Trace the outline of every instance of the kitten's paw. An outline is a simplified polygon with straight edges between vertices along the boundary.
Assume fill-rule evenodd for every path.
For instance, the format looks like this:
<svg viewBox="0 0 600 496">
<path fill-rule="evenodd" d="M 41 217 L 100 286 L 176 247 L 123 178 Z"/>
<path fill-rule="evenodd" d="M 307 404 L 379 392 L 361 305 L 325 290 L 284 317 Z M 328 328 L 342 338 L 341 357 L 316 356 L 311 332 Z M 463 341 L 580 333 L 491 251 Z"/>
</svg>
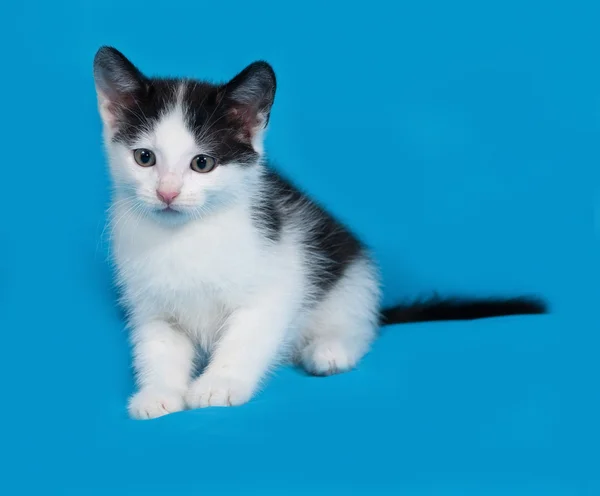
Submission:
<svg viewBox="0 0 600 496">
<path fill-rule="evenodd" d="M 211 373 L 207 373 L 202 375 L 193 382 L 188 390 L 186 397 L 186 402 L 189 408 L 202 408 L 212 406 L 236 406 L 247 402 L 251 398 L 253 391 L 252 385 L 247 382 L 240 380 L 217 375 Z"/>
<path fill-rule="evenodd" d="M 347 371 L 354 367 L 359 358 L 346 347 L 342 342 L 334 341 L 316 341 L 307 345 L 301 352 L 301 362 L 306 371 L 314 375 L 330 375 Z"/>
<path fill-rule="evenodd" d="M 150 419 L 183 410 L 185 406 L 184 400 L 182 395 L 176 392 L 166 390 L 142 389 L 130 398 L 128 406 L 128 411 L 131 418 L 136 419 Z"/>
</svg>

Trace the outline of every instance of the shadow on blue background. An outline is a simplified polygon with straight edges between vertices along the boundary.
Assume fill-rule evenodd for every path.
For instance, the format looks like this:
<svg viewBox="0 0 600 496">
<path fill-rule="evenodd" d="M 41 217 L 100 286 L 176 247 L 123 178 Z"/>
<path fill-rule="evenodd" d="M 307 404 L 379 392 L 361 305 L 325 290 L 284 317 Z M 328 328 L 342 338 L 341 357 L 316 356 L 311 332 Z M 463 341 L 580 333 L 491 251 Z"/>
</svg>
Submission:
<svg viewBox="0 0 600 496">
<path fill-rule="evenodd" d="M 34 490 L 39 494 L 175 493 L 348 494 L 600 494 L 598 324 L 599 237 L 600 189 L 599 147 L 600 111 L 599 9 L 596 2 L 444 2 L 431 0 L 407 5 L 310 2 L 305 3 L 106 1 L 25 2 L 0 7 L 3 210 L 0 225 L 0 309 L 2 386 L 2 485 L 12 495 Z M 285 172 L 355 229 L 376 252 L 384 269 L 387 302 L 428 292 L 479 294 L 543 293 L 552 304 L 552 316 L 388 328 L 356 372 L 326 379 L 308 378 L 290 369 L 280 369 L 257 398 L 244 407 L 186 412 L 147 422 L 128 421 L 124 407 L 132 385 L 124 323 L 115 303 L 102 235 L 109 193 L 91 72 L 93 54 L 101 44 L 113 44 L 149 73 L 226 80 L 254 59 L 269 59 L 278 73 L 279 87 L 267 146 L 271 156 Z"/>
</svg>

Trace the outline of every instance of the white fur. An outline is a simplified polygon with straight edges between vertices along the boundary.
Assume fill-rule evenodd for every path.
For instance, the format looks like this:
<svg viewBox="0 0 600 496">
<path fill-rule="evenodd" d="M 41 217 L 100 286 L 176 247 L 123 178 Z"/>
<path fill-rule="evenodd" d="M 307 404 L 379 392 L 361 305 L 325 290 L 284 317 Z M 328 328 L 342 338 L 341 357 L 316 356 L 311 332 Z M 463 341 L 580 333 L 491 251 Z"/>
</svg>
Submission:
<svg viewBox="0 0 600 496">
<path fill-rule="evenodd" d="M 370 343 L 374 338 L 378 323 L 376 310 L 379 304 L 378 284 L 375 271 L 370 261 L 363 259 L 351 265 L 341 280 L 310 313 L 303 332 L 304 344 L 300 351 L 300 358 L 305 368 L 310 372 L 321 375 L 345 371 L 352 368 L 368 350 Z"/>
<path fill-rule="evenodd" d="M 283 359 L 297 357 L 310 372 L 326 374 L 349 369 L 365 354 L 375 334 L 379 299 L 378 276 L 373 264 L 365 257 L 356 260 L 331 290 L 318 300 L 306 268 L 312 261 L 300 241 L 311 222 L 290 221 L 284 227 L 279 242 L 270 242 L 253 226 L 249 205 L 253 195 L 261 194 L 260 186 L 261 166 L 243 168 L 230 165 L 219 167 L 207 174 L 194 173 L 188 165 L 198 153 L 210 153 L 210 149 L 200 149 L 186 127 L 179 103 L 164 115 L 155 129 L 144 134 L 136 146 L 152 149 L 158 158 L 156 166 L 148 168 L 137 166 L 130 148 L 111 142 L 113 121 L 105 117 L 105 137 L 115 189 L 111 215 L 113 254 L 125 304 L 129 310 L 138 392 L 130 399 L 129 412 L 133 418 L 152 418 L 189 407 L 239 405 L 249 400 L 270 368 Z M 171 223 L 153 212 L 160 204 L 154 191 L 166 182 L 181 192 L 172 206 L 184 212 Z M 200 377 L 193 379 L 194 363 L 197 349 L 211 357 Z M 262 142 L 255 147 L 262 152 Z"/>
</svg>

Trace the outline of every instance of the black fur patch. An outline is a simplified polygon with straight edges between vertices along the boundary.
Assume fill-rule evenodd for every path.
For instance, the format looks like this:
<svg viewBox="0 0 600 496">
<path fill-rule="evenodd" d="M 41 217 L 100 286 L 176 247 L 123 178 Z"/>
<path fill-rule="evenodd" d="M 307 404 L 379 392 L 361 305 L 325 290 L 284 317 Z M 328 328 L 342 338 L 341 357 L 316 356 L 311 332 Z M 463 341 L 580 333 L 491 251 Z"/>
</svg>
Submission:
<svg viewBox="0 0 600 496">
<path fill-rule="evenodd" d="M 118 126 L 112 141 L 123 143 L 131 147 L 143 132 L 152 130 L 158 121 L 160 116 L 175 106 L 179 81 L 174 79 L 154 79 L 145 80 L 139 90 L 134 93 L 129 100 L 122 102 L 115 110 Z"/>
<path fill-rule="evenodd" d="M 323 208 L 305 195 L 289 181 L 270 168 L 264 178 L 270 195 L 275 199 L 276 210 L 265 210 L 262 214 L 270 219 L 266 224 L 273 226 L 289 223 L 304 229 L 302 242 L 312 261 L 308 261 L 309 265 L 308 270 L 313 281 L 320 290 L 324 292 L 331 288 L 343 275 L 348 266 L 362 254 L 364 249 L 362 244 L 348 228 L 338 221 Z"/>
<path fill-rule="evenodd" d="M 246 139 L 245 132 L 231 113 L 231 104 L 223 95 L 224 87 L 190 81 L 186 81 L 183 99 L 183 105 L 187 125 L 194 134 L 198 144 L 209 148 L 211 153 L 216 156 L 221 164 L 236 162 L 243 165 L 250 164 L 255 164 L 259 157 L 253 148 L 251 142 Z"/>
<path fill-rule="evenodd" d="M 252 218 L 256 227 L 264 237 L 273 242 L 279 241 L 283 224 L 282 213 L 278 208 L 275 198 L 268 192 L 262 196 L 252 204 Z"/>
</svg>

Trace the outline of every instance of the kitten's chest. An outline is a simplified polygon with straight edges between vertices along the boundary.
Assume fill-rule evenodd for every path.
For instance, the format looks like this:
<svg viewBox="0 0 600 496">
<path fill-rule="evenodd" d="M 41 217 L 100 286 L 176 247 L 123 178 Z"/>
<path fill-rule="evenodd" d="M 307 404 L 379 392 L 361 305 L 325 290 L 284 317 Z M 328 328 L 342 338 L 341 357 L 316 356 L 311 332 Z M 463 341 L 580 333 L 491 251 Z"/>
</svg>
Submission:
<svg viewBox="0 0 600 496">
<path fill-rule="evenodd" d="M 157 312 L 175 319 L 184 327 L 215 327 L 226 314 L 239 305 L 250 291 L 262 261 L 261 241 L 255 234 L 249 219 L 239 211 L 168 231 L 158 229 L 152 225 L 140 225 L 133 238 L 126 231 L 116 235 L 114 250 L 122 283 L 133 310 L 145 313 Z"/>
</svg>

